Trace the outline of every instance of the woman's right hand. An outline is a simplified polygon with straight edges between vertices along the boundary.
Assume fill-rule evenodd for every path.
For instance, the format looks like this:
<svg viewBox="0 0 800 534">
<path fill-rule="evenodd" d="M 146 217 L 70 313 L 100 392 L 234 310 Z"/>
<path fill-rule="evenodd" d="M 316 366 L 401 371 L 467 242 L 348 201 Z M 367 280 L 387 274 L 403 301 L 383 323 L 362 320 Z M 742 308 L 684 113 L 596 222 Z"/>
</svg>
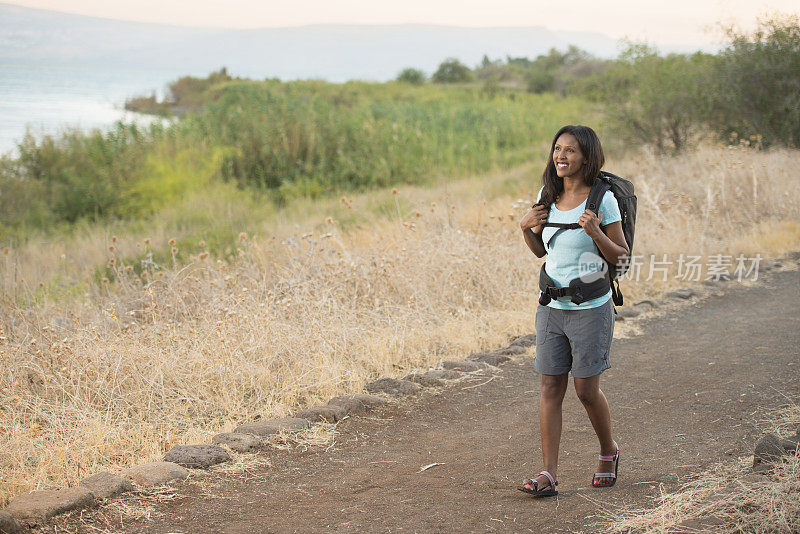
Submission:
<svg viewBox="0 0 800 534">
<path fill-rule="evenodd" d="M 535 204 L 529 212 L 524 215 L 520 222 L 520 228 L 524 231 L 531 229 L 534 234 L 541 234 L 543 230 L 543 225 L 547 220 L 550 208 L 541 204 Z"/>
</svg>

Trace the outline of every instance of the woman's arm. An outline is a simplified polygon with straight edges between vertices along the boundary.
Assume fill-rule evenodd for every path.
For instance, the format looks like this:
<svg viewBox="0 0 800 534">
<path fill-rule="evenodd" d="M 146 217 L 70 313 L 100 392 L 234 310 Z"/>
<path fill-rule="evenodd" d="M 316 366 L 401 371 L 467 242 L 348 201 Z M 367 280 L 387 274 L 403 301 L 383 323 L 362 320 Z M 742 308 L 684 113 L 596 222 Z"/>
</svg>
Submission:
<svg viewBox="0 0 800 534">
<path fill-rule="evenodd" d="M 626 258 L 630 252 L 622 228 L 621 220 L 609 224 L 601 228 L 602 214 L 597 215 L 592 211 L 587 209 L 581 216 L 579 223 L 594 241 L 604 258 L 609 262 L 615 265 L 619 264 L 621 259 Z"/>
<path fill-rule="evenodd" d="M 541 235 L 544 227 L 542 226 L 547 220 L 549 208 L 542 205 L 537 204 L 521 219 L 520 224 L 526 244 L 535 255 L 540 258 L 547 255 Z"/>
</svg>

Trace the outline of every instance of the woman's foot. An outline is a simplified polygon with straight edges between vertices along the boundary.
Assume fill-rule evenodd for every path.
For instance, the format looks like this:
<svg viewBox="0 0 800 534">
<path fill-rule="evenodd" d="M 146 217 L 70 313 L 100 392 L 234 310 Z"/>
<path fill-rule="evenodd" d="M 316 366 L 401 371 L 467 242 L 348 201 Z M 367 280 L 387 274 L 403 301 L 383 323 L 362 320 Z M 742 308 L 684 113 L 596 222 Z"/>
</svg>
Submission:
<svg viewBox="0 0 800 534">
<path fill-rule="evenodd" d="M 603 451 L 601 450 L 598 468 L 593 480 L 592 485 L 596 487 L 611 486 L 615 483 L 619 458 L 619 448 L 616 442 L 614 442 L 614 450 L 610 451 Z M 608 475 L 613 474 L 616 476 L 597 476 L 600 475 Z"/>
<path fill-rule="evenodd" d="M 525 479 L 519 489 L 524 492 L 537 496 L 550 496 L 557 495 L 557 487 L 558 483 L 550 473 L 546 471 L 540 472 L 540 474 L 533 478 Z"/>
</svg>

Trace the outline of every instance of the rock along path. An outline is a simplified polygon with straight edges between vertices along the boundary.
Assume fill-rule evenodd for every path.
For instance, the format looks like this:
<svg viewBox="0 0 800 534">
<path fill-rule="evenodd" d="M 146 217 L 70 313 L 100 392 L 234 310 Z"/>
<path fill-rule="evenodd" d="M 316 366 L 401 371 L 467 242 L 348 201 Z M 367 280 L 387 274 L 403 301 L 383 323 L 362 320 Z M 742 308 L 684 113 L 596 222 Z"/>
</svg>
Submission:
<svg viewBox="0 0 800 534">
<path fill-rule="evenodd" d="M 601 516 L 601 510 L 627 504 L 646 506 L 662 490 L 677 490 L 685 476 L 728 458 L 750 455 L 764 425 L 759 419 L 769 410 L 800 394 L 800 275 L 798 271 L 770 273 L 755 288 L 726 283 L 724 294 L 641 321 L 643 335 L 613 341 L 611 369 L 605 372 L 600 383 L 611 404 L 615 438 L 621 446 L 620 479 L 613 489 L 591 489 L 590 481 L 597 464 L 598 445 L 585 412 L 571 385 L 565 398 L 558 498 L 533 499 L 515 489 L 523 477 L 537 473 L 541 467 L 537 412 L 539 381 L 529 362 L 507 364 L 499 375 L 487 374 L 446 387 L 440 395 L 425 394 L 402 400 L 395 406 L 342 422 L 333 445 L 304 451 L 269 451 L 271 466 L 243 473 L 211 473 L 177 486 L 175 499 L 158 505 L 149 519 L 122 520 L 101 516 L 101 510 L 85 512 L 82 523 L 71 519 L 73 529 L 89 532 L 96 526 L 127 532 L 180 533 L 339 532 L 571 532 L 588 530 Z M 421 467 L 441 463 L 421 472 Z"/>
</svg>

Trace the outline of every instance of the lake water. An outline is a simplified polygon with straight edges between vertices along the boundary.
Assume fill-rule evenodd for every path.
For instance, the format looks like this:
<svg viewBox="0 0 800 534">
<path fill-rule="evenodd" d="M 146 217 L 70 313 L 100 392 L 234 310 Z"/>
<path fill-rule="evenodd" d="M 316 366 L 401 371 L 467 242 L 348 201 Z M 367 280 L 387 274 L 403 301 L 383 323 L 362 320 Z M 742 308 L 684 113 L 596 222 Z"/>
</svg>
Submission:
<svg viewBox="0 0 800 534">
<path fill-rule="evenodd" d="M 178 70 L 162 71 L 113 65 L 81 66 L 70 66 L 55 64 L 20 64 L 0 62 L 0 153 L 16 152 L 16 142 L 22 139 L 28 127 L 36 135 L 47 133 L 53 134 L 66 127 L 75 127 L 86 129 L 107 127 L 120 119 L 139 122 L 148 122 L 153 118 L 124 111 L 123 107 L 126 98 L 137 95 L 148 95 L 155 91 L 162 98 L 167 83 L 187 74 Z"/>
</svg>

